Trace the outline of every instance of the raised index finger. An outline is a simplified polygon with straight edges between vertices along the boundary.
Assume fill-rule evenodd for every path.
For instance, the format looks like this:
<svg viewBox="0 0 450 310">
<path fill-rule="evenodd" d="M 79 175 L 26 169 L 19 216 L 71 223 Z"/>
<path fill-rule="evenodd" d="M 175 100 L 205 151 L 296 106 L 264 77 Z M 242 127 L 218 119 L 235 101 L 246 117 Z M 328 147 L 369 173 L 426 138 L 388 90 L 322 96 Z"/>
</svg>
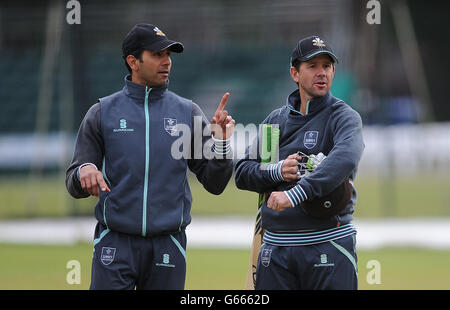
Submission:
<svg viewBox="0 0 450 310">
<path fill-rule="evenodd" d="M 216 114 L 221 111 L 224 110 L 225 107 L 227 103 L 228 97 L 229 99 L 230 94 L 228 92 L 226 93 L 225 93 L 221 100 L 221 101 L 215 113 Z"/>
</svg>

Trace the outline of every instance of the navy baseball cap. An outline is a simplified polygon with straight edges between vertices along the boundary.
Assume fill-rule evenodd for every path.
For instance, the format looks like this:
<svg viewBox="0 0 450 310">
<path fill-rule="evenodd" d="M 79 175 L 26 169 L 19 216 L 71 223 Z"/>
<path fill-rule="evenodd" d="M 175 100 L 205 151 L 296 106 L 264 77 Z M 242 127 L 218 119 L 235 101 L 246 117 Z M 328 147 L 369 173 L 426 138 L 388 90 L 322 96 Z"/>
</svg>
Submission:
<svg viewBox="0 0 450 310">
<path fill-rule="evenodd" d="M 155 51 L 161 51 L 167 48 L 173 52 L 180 53 L 184 51 L 184 46 L 179 42 L 173 41 L 168 39 L 164 33 L 157 27 L 151 24 L 136 24 L 130 31 L 126 36 L 124 40 L 122 45 L 123 59 L 140 49 L 143 49 Z"/>
<path fill-rule="evenodd" d="M 337 57 L 333 52 L 330 46 L 326 43 L 318 36 L 310 36 L 299 41 L 297 45 L 293 50 L 290 62 L 292 66 L 296 60 L 302 61 L 307 61 L 317 56 L 322 54 L 326 54 L 330 56 L 335 63 L 339 63 Z"/>
</svg>

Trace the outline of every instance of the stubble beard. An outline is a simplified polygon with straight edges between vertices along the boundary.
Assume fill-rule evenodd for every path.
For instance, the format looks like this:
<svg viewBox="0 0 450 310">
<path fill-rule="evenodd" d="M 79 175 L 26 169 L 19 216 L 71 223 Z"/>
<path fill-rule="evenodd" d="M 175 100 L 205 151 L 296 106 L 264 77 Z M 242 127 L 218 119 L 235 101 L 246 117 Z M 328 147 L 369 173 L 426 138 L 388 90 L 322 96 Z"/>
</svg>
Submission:
<svg viewBox="0 0 450 310">
<path fill-rule="evenodd" d="M 313 85 L 311 88 L 307 88 L 300 84 L 300 89 L 310 98 L 314 98 L 321 97 L 327 94 L 329 90 L 329 88 L 327 88 L 323 90 L 315 91 Z"/>
</svg>

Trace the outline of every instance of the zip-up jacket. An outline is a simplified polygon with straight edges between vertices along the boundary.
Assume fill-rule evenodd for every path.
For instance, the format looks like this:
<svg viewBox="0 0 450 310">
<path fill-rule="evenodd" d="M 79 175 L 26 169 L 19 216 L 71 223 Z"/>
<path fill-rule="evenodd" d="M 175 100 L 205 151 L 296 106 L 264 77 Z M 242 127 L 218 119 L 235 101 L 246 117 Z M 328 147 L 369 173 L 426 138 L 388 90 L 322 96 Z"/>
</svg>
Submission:
<svg viewBox="0 0 450 310">
<path fill-rule="evenodd" d="M 209 192 L 218 195 L 224 190 L 232 174 L 232 160 L 223 156 L 205 157 L 203 153 L 194 157 L 194 146 L 203 150 L 203 146 L 211 141 L 211 136 L 194 135 L 195 118 L 200 119 L 201 134 L 208 124 L 206 117 L 196 104 L 168 90 L 167 86 L 152 88 L 133 83 L 129 75 L 125 79 L 125 85 L 122 90 L 101 99 L 89 109 L 81 124 L 77 137 L 73 159 L 66 173 L 66 186 L 70 194 L 75 198 L 84 198 L 90 195 L 81 188 L 79 177 L 79 169 L 82 164 L 92 163 L 101 171 L 112 192 L 100 192 L 100 196 L 95 208 L 96 219 L 111 230 L 129 234 L 147 236 L 172 233 L 184 229 L 191 221 L 190 213 L 192 198 L 187 175 L 187 168 L 196 174 L 197 178 Z M 178 150 L 188 156 L 178 156 Z M 209 150 L 214 151 L 212 141 Z"/>
<path fill-rule="evenodd" d="M 279 159 L 285 159 L 290 155 L 300 151 L 308 155 L 322 153 L 328 156 L 310 175 L 303 177 L 297 182 L 287 182 L 283 180 L 281 173 L 282 162 L 268 166 L 269 169 L 261 169 L 259 149 L 256 159 L 249 159 L 251 154 L 258 149 L 258 138 L 247 150 L 245 158 L 238 161 L 235 167 L 235 180 L 238 188 L 262 193 L 270 193 L 274 191 L 284 191 L 291 202 L 293 207 L 280 212 L 267 208 L 267 197 L 262 207 L 262 227 L 271 232 L 302 231 L 307 230 L 319 231 L 348 224 L 352 221 L 354 208 L 356 200 L 356 191 L 354 187 L 351 201 L 339 215 L 325 219 L 315 218 L 307 214 L 301 205 L 302 201 L 324 196 L 332 191 L 347 178 L 354 180 L 359 162 L 364 148 L 362 133 L 362 122 L 358 113 L 341 100 L 334 97 L 329 93 L 325 96 L 312 99 L 307 104 L 307 114 L 300 114 L 300 92 L 296 90 L 288 96 L 286 105 L 270 113 L 263 123 L 278 124 L 280 129 L 279 152 Z"/>
</svg>

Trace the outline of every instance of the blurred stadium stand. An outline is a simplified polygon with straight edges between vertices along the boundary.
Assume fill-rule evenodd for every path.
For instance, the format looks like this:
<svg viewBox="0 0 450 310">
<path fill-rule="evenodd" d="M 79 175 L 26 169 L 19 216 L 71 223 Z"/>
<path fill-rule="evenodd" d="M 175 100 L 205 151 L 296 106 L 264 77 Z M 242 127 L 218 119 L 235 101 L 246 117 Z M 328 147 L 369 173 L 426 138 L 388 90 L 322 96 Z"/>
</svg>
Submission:
<svg viewBox="0 0 450 310">
<path fill-rule="evenodd" d="M 71 74 L 73 83 L 74 116 L 71 128 L 75 131 L 88 108 L 100 97 L 121 89 L 126 72 L 121 55 L 121 41 L 134 23 L 149 22 L 158 25 L 169 37 L 184 42 L 187 51 L 181 55 L 174 55 L 170 88 L 180 94 L 197 102 L 207 111 L 212 109 L 224 91 L 231 90 L 230 110 L 240 123 L 258 123 L 273 109 L 283 104 L 287 95 L 294 87 L 288 74 L 289 53 L 300 38 L 316 33 L 327 40 L 340 58 L 333 93 L 358 110 L 366 121 L 376 123 L 395 122 L 404 111 L 416 111 L 415 100 L 406 101 L 396 109 L 385 109 L 378 103 L 391 97 L 411 97 L 388 5 L 383 5 L 382 24 L 377 27 L 365 23 L 366 7 L 358 1 L 313 1 L 132 1 L 125 2 L 101 1 L 81 1 L 81 25 L 62 24 L 62 40 L 55 70 L 52 74 L 54 86 L 48 131 L 61 130 L 59 103 L 66 94 L 61 86 L 64 75 Z M 48 8 L 58 1 L 3 1 L 0 5 L 0 68 L 2 72 L 0 96 L 3 112 L 0 116 L 0 133 L 33 132 L 36 127 L 36 107 L 39 90 Z M 439 54 L 421 43 L 432 40 L 434 25 L 425 26 L 421 18 L 413 18 L 419 29 L 417 34 L 427 71 L 434 70 L 427 65 L 435 57 L 449 51 L 449 46 L 439 41 Z M 431 92 L 436 111 L 436 119 L 441 121 L 450 119 L 449 108 L 439 107 L 440 92 Z M 413 13 L 429 14 L 425 2 L 407 1 Z M 407 122 L 418 122 L 421 114 L 408 117 Z M 70 63 L 72 71 L 63 70 L 64 63 Z M 60 4 L 63 18 L 68 10 Z M 440 76 L 438 69 L 428 76 Z M 448 72 L 440 75 L 448 79 Z"/>
</svg>

